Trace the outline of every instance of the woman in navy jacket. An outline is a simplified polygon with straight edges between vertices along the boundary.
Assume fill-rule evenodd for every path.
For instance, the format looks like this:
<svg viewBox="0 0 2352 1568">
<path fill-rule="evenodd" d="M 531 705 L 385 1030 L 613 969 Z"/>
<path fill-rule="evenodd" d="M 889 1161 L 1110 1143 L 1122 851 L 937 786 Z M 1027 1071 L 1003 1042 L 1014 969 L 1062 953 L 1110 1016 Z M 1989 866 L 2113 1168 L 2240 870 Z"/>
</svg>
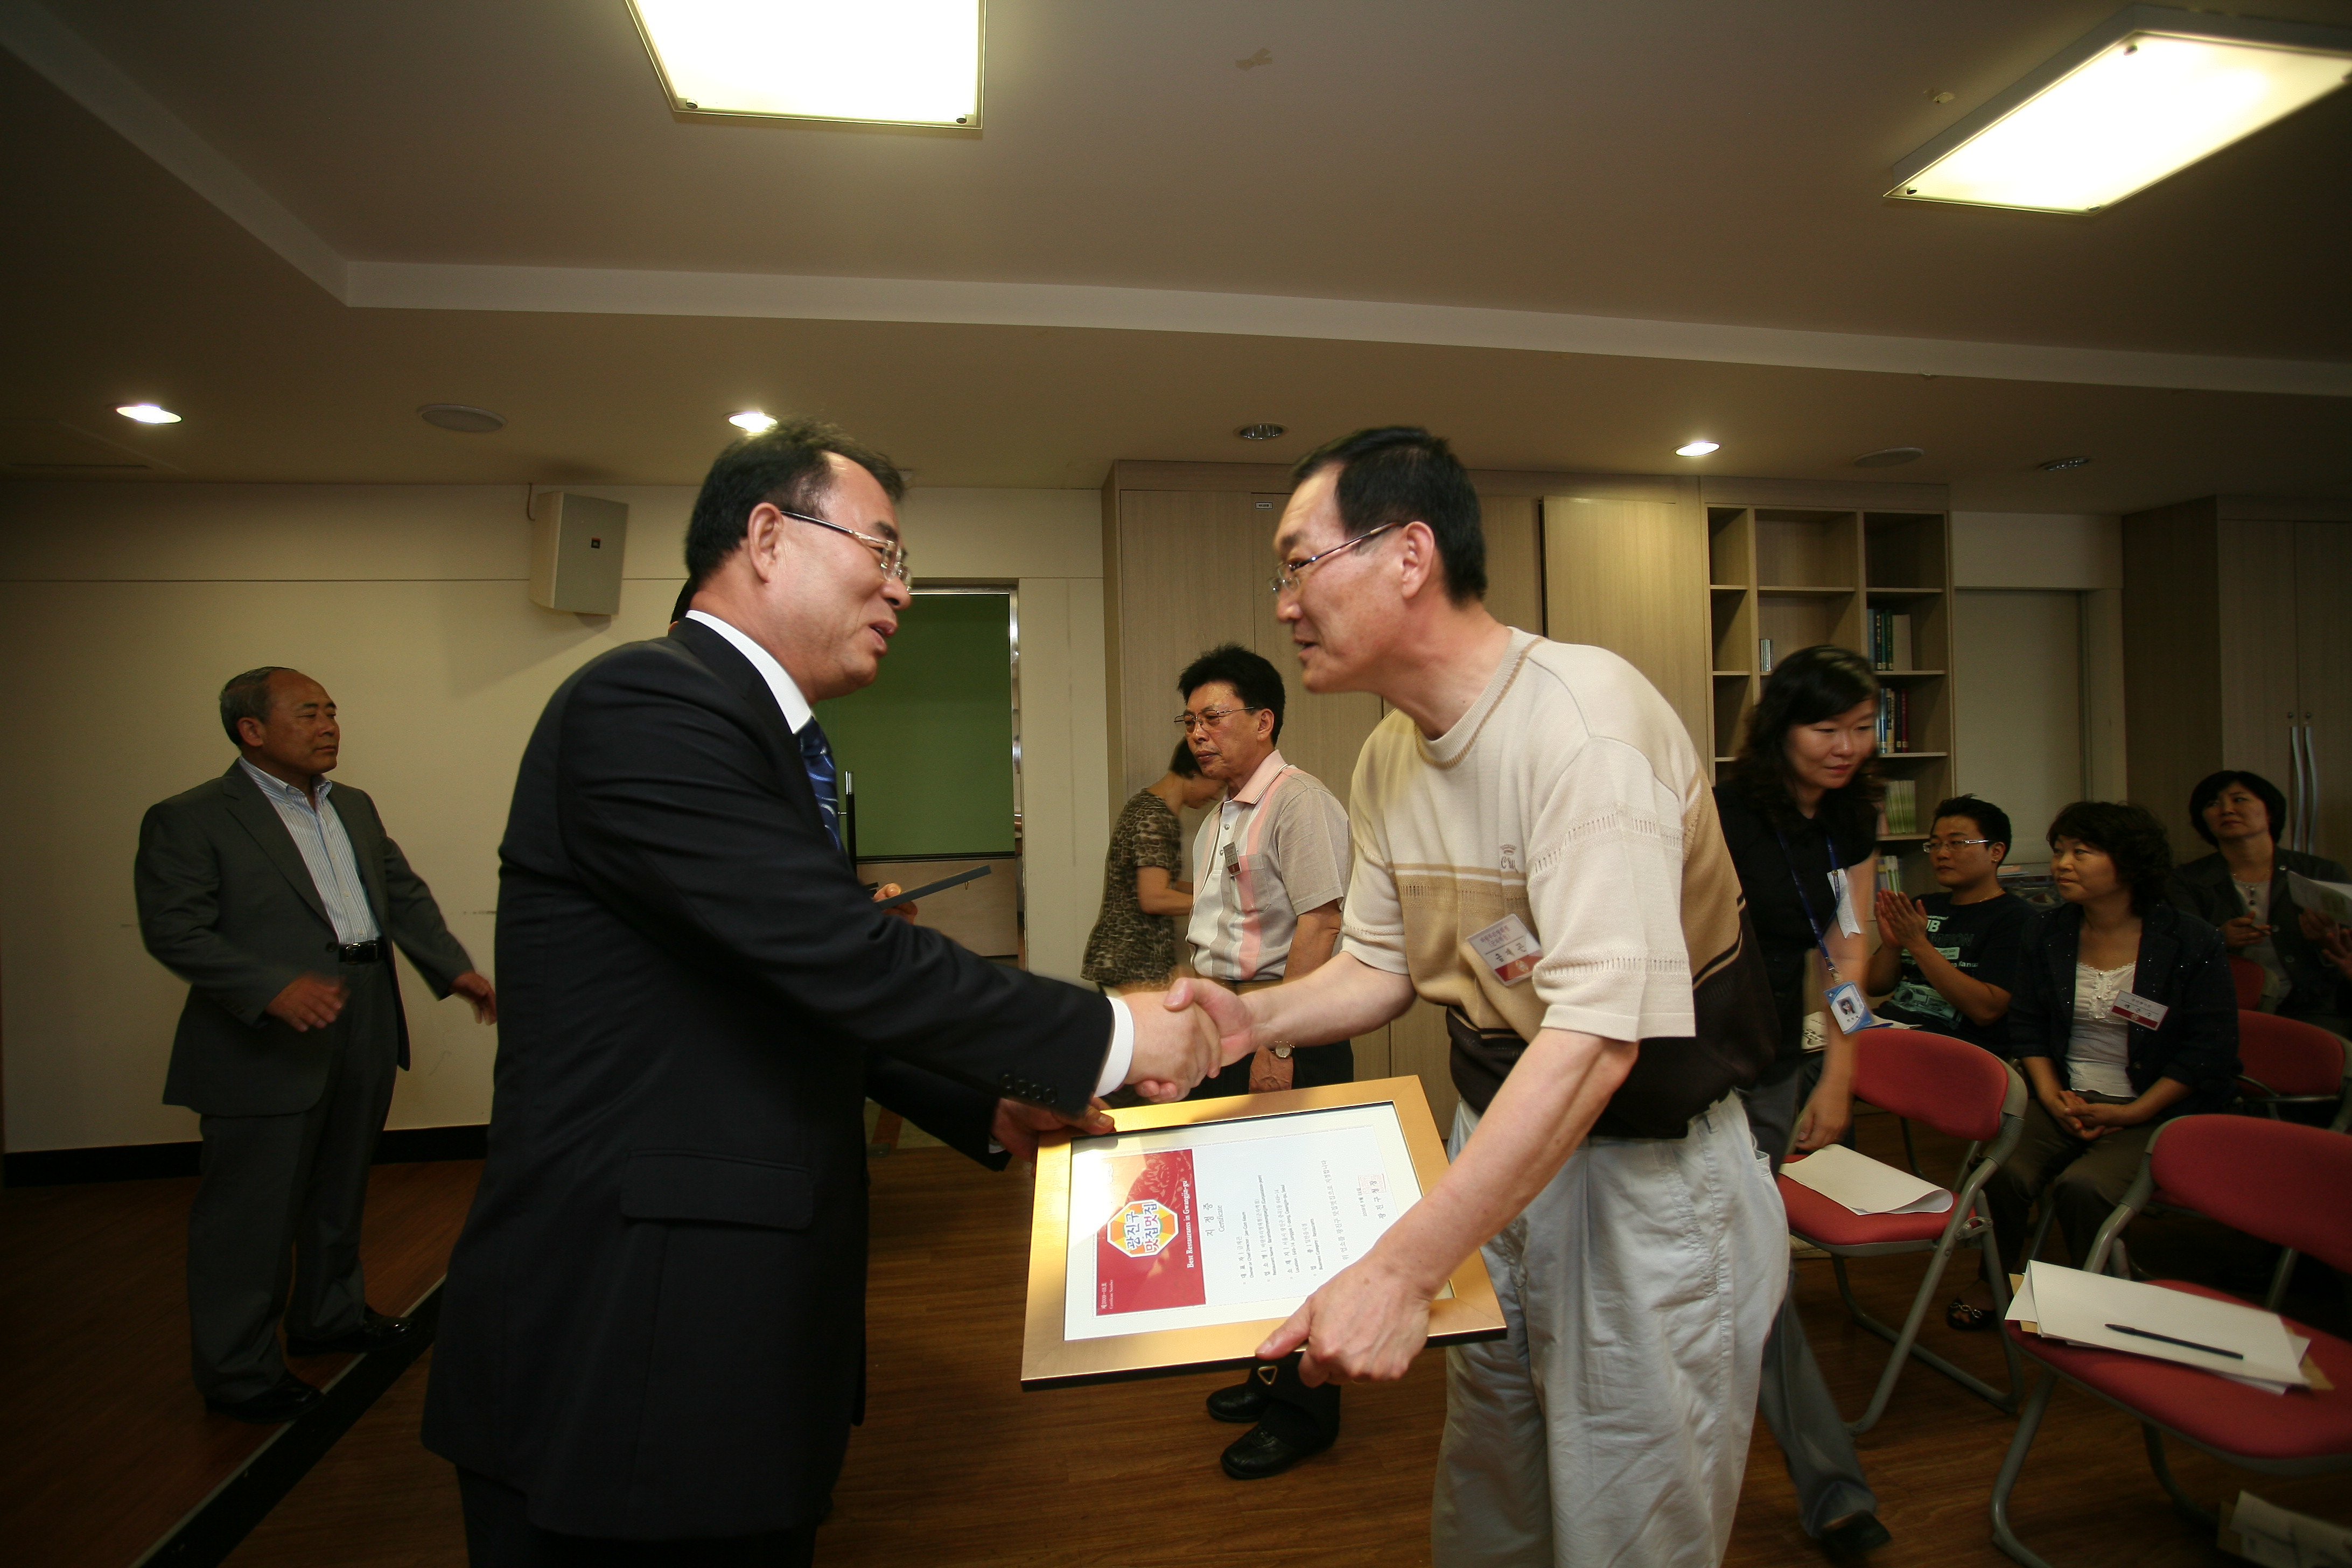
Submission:
<svg viewBox="0 0 2352 1568">
<path fill-rule="evenodd" d="M 2053 883 L 2066 905 L 2042 917 L 2027 934 L 2007 1017 L 2011 1044 L 2034 1090 L 2020 1144 L 1985 1188 L 2003 1264 L 2018 1265 L 2026 1237 L 2028 1207 L 2038 1195 L 2053 1205 L 2076 1261 L 2137 1173 L 2153 1129 L 2174 1115 L 2221 1110 L 2233 1101 L 2238 1064 L 2236 999 L 2219 931 L 2165 901 L 2171 860 L 2163 827 L 2146 808 L 2116 803 L 2077 802 L 2063 810 L 2049 829 Z M 1959 1300 L 1947 1312 L 1954 1328 L 1990 1328 L 1991 1314 L 1979 1304 Z"/>
</svg>

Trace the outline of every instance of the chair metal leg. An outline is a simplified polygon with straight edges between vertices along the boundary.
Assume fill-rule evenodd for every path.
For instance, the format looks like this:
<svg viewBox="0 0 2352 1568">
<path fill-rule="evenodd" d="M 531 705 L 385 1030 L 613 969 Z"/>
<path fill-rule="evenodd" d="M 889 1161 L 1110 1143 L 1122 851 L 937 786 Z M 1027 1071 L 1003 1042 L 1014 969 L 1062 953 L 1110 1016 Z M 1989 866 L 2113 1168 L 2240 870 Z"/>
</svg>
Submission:
<svg viewBox="0 0 2352 1568">
<path fill-rule="evenodd" d="M 2184 1490 L 2170 1468 L 2159 1430 L 2155 1425 L 2143 1422 L 2144 1436 L 2152 1468 L 2177 1509 L 2191 1521 L 2210 1532 L 2219 1529 L 2219 1514 L 2201 1507 Z"/>
<path fill-rule="evenodd" d="M 1996 1479 L 1990 1504 L 1993 1540 L 2001 1552 L 2027 1568 L 2053 1568 L 2048 1563 L 2025 1545 L 2013 1530 L 2009 1516 L 2009 1501 L 2042 1418 L 2060 1381 L 2054 1373 L 2044 1372 L 2042 1382 L 2028 1400 Z"/>
<path fill-rule="evenodd" d="M 2038 1258 L 2054 1217 L 2054 1207 L 2045 1197 L 2039 1206 L 2039 1211 L 2023 1258 L 2019 1260 L 2020 1272 L 2023 1272 L 2031 1262 Z"/>
<path fill-rule="evenodd" d="M 2275 1312 L 2279 1310 L 2289 1285 L 2298 1256 L 2294 1249 L 2283 1249 L 2263 1302 L 2265 1310 Z"/>
<path fill-rule="evenodd" d="M 1932 1254 L 1929 1267 L 1917 1290 L 1902 1329 L 1897 1331 L 1864 1311 L 1852 1291 L 1843 1257 L 1832 1255 L 1842 1299 L 1855 1322 L 1895 1346 L 1864 1415 L 1847 1423 L 1849 1432 L 1857 1435 L 1867 1432 L 1882 1415 L 1904 1366 L 1910 1358 L 1918 1359 L 2005 1411 L 2015 1408 L 2015 1373 L 2012 1368 L 2012 1392 L 2005 1394 L 1916 1342 L 1918 1332 L 1958 1237 L 1948 1235 Z M 1997 1285 L 1997 1297 L 2005 1311 L 2005 1280 Z"/>
</svg>

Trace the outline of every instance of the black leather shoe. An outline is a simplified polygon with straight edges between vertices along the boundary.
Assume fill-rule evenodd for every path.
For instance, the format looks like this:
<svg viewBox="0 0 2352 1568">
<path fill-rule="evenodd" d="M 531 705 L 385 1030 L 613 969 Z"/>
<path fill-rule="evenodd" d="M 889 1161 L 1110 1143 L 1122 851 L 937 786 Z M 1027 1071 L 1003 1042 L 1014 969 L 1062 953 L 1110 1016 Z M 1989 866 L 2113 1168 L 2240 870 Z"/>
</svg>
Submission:
<svg viewBox="0 0 2352 1568">
<path fill-rule="evenodd" d="M 1218 1390 L 1206 1396 L 1207 1412 L 1217 1421 L 1234 1424 L 1254 1425 L 1260 1420 L 1269 1402 L 1268 1384 L 1254 1376 L 1238 1385 Z"/>
<path fill-rule="evenodd" d="M 417 1329 L 413 1320 L 384 1315 L 368 1310 L 362 1326 L 333 1338 L 312 1340 L 288 1334 L 287 1353 L 293 1356 L 311 1356 L 333 1353 L 362 1353 L 393 1348 L 411 1341 Z"/>
<path fill-rule="evenodd" d="M 1271 1478 L 1332 1447 L 1329 1439 L 1309 1446 L 1296 1445 L 1261 1423 L 1224 1450 L 1220 1464 L 1225 1474 L 1239 1481 Z"/>
<path fill-rule="evenodd" d="M 321 1404 L 323 1396 L 320 1391 L 289 1372 L 272 1388 L 243 1401 L 226 1402 L 206 1397 L 205 1404 L 211 1412 L 250 1423 L 273 1426 L 293 1420 Z"/>
<path fill-rule="evenodd" d="M 1848 1559 L 1858 1558 L 1890 1542 L 1892 1533 L 1870 1511 L 1860 1511 L 1824 1530 L 1821 1539 L 1824 1549 L 1835 1557 Z"/>
</svg>

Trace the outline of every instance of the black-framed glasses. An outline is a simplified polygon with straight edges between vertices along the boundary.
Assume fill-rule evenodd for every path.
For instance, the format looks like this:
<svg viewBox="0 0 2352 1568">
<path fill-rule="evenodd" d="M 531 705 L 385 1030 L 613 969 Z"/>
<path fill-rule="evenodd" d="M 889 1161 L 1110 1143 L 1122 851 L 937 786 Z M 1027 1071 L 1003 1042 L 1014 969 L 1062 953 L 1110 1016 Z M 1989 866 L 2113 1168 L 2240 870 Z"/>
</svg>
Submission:
<svg viewBox="0 0 2352 1568">
<path fill-rule="evenodd" d="M 1986 847 L 1996 841 L 1978 837 L 1978 838 L 1928 838 L 1922 843 L 1922 848 L 1930 854 L 1942 849 L 1957 849 L 1969 847 Z"/>
<path fill-rule="evenodd" d="M 1279 573 L 1268 581 L 1270 591 L 1277 596 L 1286 592 L 1296 592 L 1307 570 L 1328 557 L 1358 547 L 1401 524 L 1394 521 L 1373 528 L 1360 535 L 1307 558 L 1284 563 Z"/>
<path fill-rule="evenodd" d="M 902 582 L 908 581 L 908 551 L 899 542 L 868 534 L 821 518 L 777 508 L 784 516 L 845 534 L 860 542 L 876 552 L 886 580 L 895 578 Z"/>
<path fill-rule="evenodd" d="M 1235 713 L 1259 711 L 1263 710 L 1244 705 L 1231 708 L 1207 710 L 1196 714 L 1187 711 L 1177 716 L 1172 721 L 1188 735 L 1196 728 L 1211 728 Z"/>
</svg>

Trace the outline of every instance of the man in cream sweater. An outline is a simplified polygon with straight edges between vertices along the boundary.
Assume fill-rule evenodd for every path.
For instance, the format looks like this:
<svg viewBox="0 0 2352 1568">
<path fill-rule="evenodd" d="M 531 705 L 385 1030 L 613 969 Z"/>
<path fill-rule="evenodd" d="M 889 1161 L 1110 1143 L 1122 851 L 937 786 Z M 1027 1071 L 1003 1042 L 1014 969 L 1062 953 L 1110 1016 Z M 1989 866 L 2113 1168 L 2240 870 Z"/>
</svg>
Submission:
<svg viewBox="0 0 2352 1568">
<path fill-rule="evenodd" d="M 1476 495 L 1444 442 L 1419 429 L 1388 428 L 1344 437 L 1302 460 L 1276 535 L 1279 618 L 1291 628 L 1308 690 L 1374 690 L 1394 710 L 1366 742 L 1350 791 L 1355 857 L 1339 954 L 1301 981 L 1240 997 L 1193 980 L 1170 993 L 1169 1005 L 1202 1001 L 1235 1048 L 1349 1038 L 1395 1017 L 1419 995 L 1447 1008 L 1458 1110 L 1451 1170 L 1362 1259 L 1325 1284 L 1259 1351 L 1272 1358 L 1303 1347 L 1303 1379 L 1397 1379 L 1426 1342 L 1428 1302 L 1463 1257 L 1480 1247 L 1509 1322 L 1507 1339 L 1450 1350 L 1448 1413 L 1432 1510 L 1433 1561 L 1441 1566 L 1509 1563 L 1704 1568 L 1722 1560 L 1741 1483 L 1763 1348 L 1786 1277 L 1785 1217 L 1735 1094 L 1771 1056 L 1773 1016 L 1701 759 L 1669 706 L 1630 664 L 1604 649 L 1552 643 L 1503 626 L 1487 615 Z"/>
</svg>

